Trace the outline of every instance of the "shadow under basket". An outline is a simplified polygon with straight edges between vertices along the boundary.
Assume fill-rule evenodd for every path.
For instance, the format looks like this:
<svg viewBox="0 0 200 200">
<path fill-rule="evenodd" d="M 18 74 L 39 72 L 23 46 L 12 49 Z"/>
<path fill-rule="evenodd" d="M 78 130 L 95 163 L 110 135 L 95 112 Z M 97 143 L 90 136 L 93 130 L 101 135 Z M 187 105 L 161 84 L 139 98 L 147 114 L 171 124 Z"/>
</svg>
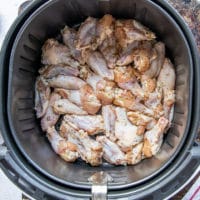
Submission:
<svg viewBox="0 0 200 200">
<path fill-rule="evenodd" d="M 8 86 L 7 107 L 8 120 L 13 138 L 22 154 L 33 167 L 50 180 L 65 186 L 79 189 L 85 191 L 90 189 L 91 185 L 88 181 L 89 177 L 96 172 L 103 171 L 107 172 L 114 180 L 108 184 L 109 191 L 117 191 L 132 187 L 136 187 L 142 184 L 146 184 L 150 180 L 156 177 L 170 166 L 175 158 L 182 150 L 183 145 L 189 133 L 189 128 L 191 119 L 193 98 L 192 94 L 193 88 L 193 62 L 191 56 L 191 52 L 186 39 L 180 27 L 170 15 L 160 6 L 151 1 L 146 1 L 126 0 L 122 1 L 118 0 L 105 1 L 83 0 L 58 0 L 54 1 L 47 1 L 38 8 L 29 16 L 20 29 L 16 37 L 12 48 L 9 66 L 9 82 Z M 97 17 L 101 17 L 107 13 L 111 14 L 116 18 L 131 18 L 136 19 L 156 33 L 158 40 L 164 42 L 166 46 L 167 55 L 172 61 L 175 67 L 176 77 L 176 83 L 175 87 L 176 93 L 176 102 L 174 108 L 174 114 L 171 127 L 166 134 L 161 150 L 156 156 L 145 160 L 134 166 L 114 166 L 104 163 L 98 167 L 92 167 L 82 161 L 77 161 L 74 163 L 68 163 L 62 160 L 52 149 L 47 139 L 45 134 L 40 127 L 40 121 L 36 119 L 36 115 L 34 109 L 34 87 L 36 78 L 38 74 L 38 70 L 41 66 L 40 62 L 41 48 L 44 42 L 47 38 L 56 37 L 65 24 L 71 26 L 75 26 L 85 20 L 87 16 Z"/>
</svg>

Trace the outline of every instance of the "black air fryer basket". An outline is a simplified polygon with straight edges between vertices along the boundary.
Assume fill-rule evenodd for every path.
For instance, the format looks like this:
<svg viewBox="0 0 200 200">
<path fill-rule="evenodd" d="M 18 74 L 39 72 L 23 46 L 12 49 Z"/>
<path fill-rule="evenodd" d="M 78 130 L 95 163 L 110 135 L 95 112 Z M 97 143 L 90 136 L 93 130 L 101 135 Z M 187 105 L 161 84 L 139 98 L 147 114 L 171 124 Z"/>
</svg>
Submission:
<svg viewBox="0 0 200 200">
<path fill-rule="evenodd" d="M 113 180 L 108 183 L 108 199 L 115 199 L 142 199 L 155 200 L 167 198 L 179 191 L 196 171 L 200 163 L 200 146 L 195 140 L 198 130 L 200 107 L 200 68 L 198 60 L 198 55 L 192 35 L 179 15 L 164 1 L 156 1 L 144 0 L 139 1 L 133 0 L 56 0 L 42 1 L 36 0 L 20 15 L 11 28 L 3 44 L 0 60 L 1 80 L 0 94 L 1 104 L 0 108 L 1 128 L 7 150 L 0 155 L 0 165 L 9 178 L 27 193 L 38 199 L 88 199 L 91 195 L 92 184 L 87 179 L 95 173 L 103 171 L 111 176 Z M 134 166 L 121 166 L 115 167 L 105 163 L 99 167 L 92 167 L 80 161 L 75 163 L 67 163 L 54 153 L 40 127 L 40 123 L 36 118 L 34 108 L 34 85 L 40 63 L 41 46 L 47 38 L 56 37 L 65 24 L 72 26 L 78 26 L 87 16 L 100 17 L 109 12 L 116 18 L 133 18 L 139 21 L 154 31 L 160 40 L 166 44 L 167 54 L 175 65 L 176 77 L 176 100 L 172 125 L 165 139 L 159 154 Z"/>
</svg>

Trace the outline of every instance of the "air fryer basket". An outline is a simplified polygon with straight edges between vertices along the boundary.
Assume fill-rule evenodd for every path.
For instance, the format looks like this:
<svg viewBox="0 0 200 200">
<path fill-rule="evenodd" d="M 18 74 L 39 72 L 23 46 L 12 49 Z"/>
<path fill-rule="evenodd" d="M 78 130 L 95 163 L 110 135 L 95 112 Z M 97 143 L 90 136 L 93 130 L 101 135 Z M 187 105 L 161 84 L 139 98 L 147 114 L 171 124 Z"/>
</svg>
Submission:
<svg viewBox="0 0 200 200">
<path fill-rule="evenodd" d="M 33 167 L 39 174 L 50 182 L 63 187 L 67 187 L 69 191 L 78 189 L 77 195 L 84 195 L 88 196 L 88 192 L 91 186 L 87 179 L 96 172 L 101 171 L 105 171 L 113 178 L 113 182 L 109 183 L 108 187 L 111 191 L 111 197 L 115 196 L 120 189 L 122 195 L 124 190 L 124 194 L 129 194 L 132 186 L 141 190 L 153 181 L 160 178 L 170 172 L 170 167 L 176 166 L 176 160 L 188 152 L 189 146 L 195 138 L 195 133 L 197 126 L 198 115 L 194 114 L 196 106 L 197 112 L 199 108 L 195 103 L 198 96 L 193 86 L 198 87 L 193 79 L 199 75 L 196 74 L 197 67 L 192 54 L 188 42 L 194 44 L 184 34 L 181 25 L 177 22 L 163 9 L 161 4 L 146 0 L 137 1 L 135 0 L 112 0 L 108 1 L 102 0 L 97 1 L 91 0 L 57 0 L 46 2 L 36 9 L 25 21 L 18 32 L 15 39 L 10 56 L 7 101 L 7 113 L 10 131 L 14 140 L 16 149 L 20 149 L 19 154 L 29 163 L 29 167 Z M 121 166 L 115 167 L 105 163 L 99 167 L 92 167 L 80 161 L 73 163 L 67 163 L 54 153 L 40 127 L 40 122 L 35 118 L 34 103 L 34 85 L 38 70 L 41 66 L 40 61 L 41 47 L 43 43 L 47 38 L 57 36 L 64 25 L 74 26 L 81 23 L 87 16 L 100 17 L 106 13 L 110 13 L 116 18 L 135 18 L 155 32 L 158 38 L 166 44 L 167 54 L 175 65 L 176 77 L 176 101 L 174 109 L 174 117 L 172 122 L 172 126 L 169 130 L 159 154 L 153 158 L 147 159 L 134 166 Z"/>
</svg>

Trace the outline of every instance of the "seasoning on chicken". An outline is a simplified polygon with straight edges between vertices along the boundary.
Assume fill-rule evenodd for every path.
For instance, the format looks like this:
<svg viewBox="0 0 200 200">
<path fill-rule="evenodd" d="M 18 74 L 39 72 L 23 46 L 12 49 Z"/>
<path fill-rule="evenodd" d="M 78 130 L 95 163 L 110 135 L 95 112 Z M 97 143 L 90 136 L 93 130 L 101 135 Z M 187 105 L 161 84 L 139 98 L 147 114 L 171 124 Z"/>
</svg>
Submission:
<svg viewBox="0 0 200 200">
<path fill-rule="evenodd" d="M 59 114 L 58 114 L 54 112 L 52 107 L 56 101 L 60 99 L 62 97 L 56 93 L 52 93 L 50 97 L 49 104 L 46 112 L 44 116 L 42 117 L 41 122 L 41 127 L 43 131 L 45 131 L 49 128 L 47 127 L 51 127 L 55 125 L 59 118 Z"/>
<path fill-rule="evenodd" d="M 133 111 L 138 111 L 152 117 L 154 116 L 154 112 L 150 109 L 145 106 L 145 105 L 140 102 L 134 97 L 130 91 L 123 90 L 118 88 L 116 88 L 115 91 L 115 97 L 113 103 L 114 104 L 118 106 L 126 108 Z"/>
<path fill-rule="evenodd" d="M 102 44 L 103 41 L 107 38 L 113 37 L 112 36 L 112 35 L 114 31 L 114 24 L 115 20 L 112 16 L 112 15 L 107 14 L 105 15 L 97 22 L 96 35 L 97 39 L 97 43 L 98 45 Z"/>
<path fill-rule="evenodd" d="M 126 165 L 126 163 L 125 154 L 122 152 L 117 144 L 111 141 L 105 136 L 97 136 L 97 138 L 96 140 L 102 144 L 103 148 L 103 158 L 108 162 L 115 165 Z"/>
<path fill-rule="evenodd" d="M 58 155 L 66 161 L 69 162 L 74 162 L 78 157 L 79 156 L 77 150 L 77 146 L 66 139 L 62 138 L 56 130 L 54 126 L 53 127 L 49 127 L 47 130 L 47 135 L 49 142 L 50 142 L 53 149 Z"/>
<path fill-rule="evenodd" d="M 92 87 L 87 84 L 88 85 L 83 86 L 80 90 L 81 96 L 81 104 L 84 110 L 88 112 L 90 114 L 94 114 L 98 112 L 101 106 L 101 104 L 96 95 L 95 94 L 94 89 L 93 91 Z"/>
<path fill-rule="evenodd" d="M 42 53 L 41 60 L 42 64 L 47 65 L 54 65 L 63 64 L 68 65 L 75 68 L 79 66 L 79 63 L 71 57 L 70 50 L 64 45 L 58 42 L 57 40 L 53 39 L 48 39 L 44 44 L 42 48 Z"/>
<path fill-rule="evenodd" d="M 128 111 L 130 112 L 127 112 L 127 116 L 130 122 L 135 125 L 138 126 L 143 126 L 148 129 L 151 128 L 148 126 L 151 126 L 152 129 L 153 127 L 154 126 L 156 122 L 154 118 L 152 117 L 150 117 L 141 113 L 137 111 L 136 112 L 132 111 Z"/>
<path fill-rule="evenodd" d="M 161 117 L 158 121 L 156 125 L 150 130 L 146 132 L 145 131 L 144 140 L 143 153 L 145 157 L 150 157 L 154 155 L 159 151 L 162 144 L 164 131 L 168 124 L 168 119 Z"/>
<path fill-rule="evenodd" d="M 79 28 L 77 35 L 77 38 L 76 47 L 78 50 L 89 49 L 95 50 L 97 48 L 96 39 L 96 33 L 97 19 L 90 17 L 88 17 L 81 25 Z"/>
<path fill-rule="evenodd" d="M 101 106 L 101 104 L 99 100 L 97 98 L 94 91 L 93 90 L 90 85 L 85 85 L 79 90 L 68 90 L 60 88 L 56 88 L 55 91 L 59 93 L 63 98 L 68 98 L 71 102 L 76 104 L 76 105 L 80 106 L 89 114 L 94 114 L 98 112 Z"/>
<path fill-rule="evenodd" d="M 100 101 L 102 105 L 106 105 L 111 104 L 114 99 L 114 94 L 115 86 L 116 86 L 115 82 L 103 79 L 101 76 L 93 74 L 90 74 L 87 79 L 86 81 L 93 89 L 96 94 L 97 97 Z"/>
<path fill-rule="evenodd" d="M 77 76 L 79 75 L 79 71 L 78 68 L 73 67 L 60 64 L 58 65 L 48 65 L 44 67 L 39 70 L 40 75 L 42 75 L 42 77 L 47 78 L 47 79 L 52 78 L 59 75 L 73 76 Z"/>
<path fill-rule="evenodd" d="M 130 63 L 134 62 L 134 68 L 136 68 L 139 72 L 143 73 L 149 69 L 151 61 L 155 59 L 157 56 L 156 52 L 155 51 L 152 47 L 152 46 L 151 42 L 147 41 L 140 42 L 136 41 L 130 45 L 122 52 L 120 57 L 118 61 L 117 60 L 117 65 L 123 66 L 125 65 L 132 64 Z"/>
<path fill-rule="evenodd" d="M 100 101 L 102 105 L 107 105 L 112 104 L 112 103 L 114 99 L 114 94 L 115 86 L 116 86 L 115 82 L 102 79 L 103 80 L 98 81 L 97 85 L 96 86 L 96 93 L 97 97 Z"/>
<path fill-rule="evenodd" d="M 79 77 L 84 80 L 86 81 L 90 75 L 91 73 L 92 75 L 92 72 L 89 66 L 87 65 L 80 65 L 79 68 Z"/>
<path fill-rule="evenodd" d="M 144 80 L 140 80 L 142 85 L 142 88 L 145 93 L 145 96 L 148 96 L 148 92 L 149 93 L 155 92 L 154 91 L 156 87 L 156 82 L 157 84 L 156 79 L 146 79 Z"/>
<path fill-rule="evenodd" d="M 144 26 L 140 23 L 138 21 L 129 19 L 130 20 L 116 20 L 115 27 L 115 36 L 121 47 L 124 48 L 135 41 L 150 40 L 152 40 L 156 38 L 155 34 L 148 29 L 148 28 Z"/>
<path fill-rule="evenodd" d="M 127 66 L 129 67 L 119 67 L 115 68 L 114 72 L 115 76 L 115 82 L 117 82 L 119 87 L 125 90 L 129 90 L 133 93 L 132 94 L 142 99 L 145 95 L 143 90 L 139 84 L 136 78 L 133 73 L 133 70 L 131 66 Z"/>
<path fill-rule="evenodd" d="M 40 118 L 45 115 L 46 111 L 48 107 L 50 95 L 50 87 L 49 89 L 48 85 L 43 77 L 39 76 L 36 80 L 35 87 L 35 106 L 36 114 L 37 118 Z"/>
<path fill-rule="evenodd" d="M 143 77 L 143 79 L 152 78 L 156 78 L 159 74 L 160 70 L 163 65 L 165 57 L 165 45 L 161 42 L 157 42 L 154 46 L 154 50 L 157 54 L 157 56 L 151 61 L 150 66 L 148 70 L 144 72 Z"/>
<path fill-rule="evenodd" d="M 133 62 L 134 58 L 133 52 L 138 49 L 138 46 L 139 48 L 140 42 L 138 41 L 134 41 L 134 42 L 130 44 L 120 52 L 119 57 L 116 63 L 119 66 L 123 66 L 128 65 Z"/>
<path fill-rule="evenodd" d="M 116 116 L 115 107 L 111 105 L 106 105 L 102 107 L 102 114 L 104 122 L 105 127 L 105 131 L 106 137 L 107 137 L 112 141 L 116 141 L 115 130 L 115 126 Z"/>
<path fill-rule="evenodd" d="M 77 146 L 77 150 L 82 159 L 93 166 L 97 166 L 101 164 L 102 162 L 102 145 L 97 141 L 89 137 L 87 133 L 82 130 L 78 131 L 77 131 L 72 127 L 68 124 L 64 122 L 63 124 L 62 122 L 62 134 L 65 135 L 70 138 L 70 141 Z"/>
<path fill-rule="evenodd" d="M 115 41 L 114 32 L 114 26 L 115 20 L 111 15 L 107 14 L 106 14 L 98 21 L 97 26 L 97 43 L 100 51 L 103 55 L 108 65 L 108 68 L 114 68 L 115 66 L 115 62 L 117 58 L 116 39 Z"/>
<path fill-rule="evenodd" d="M 60 114 L 72 114 L 83 115 L 87 115 L 88 113 L 78 106 L 74 104 L 67 99 L 60 99 L 56 101 L 55 102 L 53 106 L 53 109 L 55 113 Z"/>
<path fill-rule="evenodd" d="M 95 52 L 91 52 L 88 58 L 87 63 L 94 72 L 99 75 L 103 78 L 107 78 L 108 80 L 112 80 L 114 79 L 114 75 L 112 70 L 108 69 L 107 63 L 106 62 L 104 58 L 100 52 L 96 51 Z"/>
<path fill-rule="evenodd" d="M 77 115 L 65 115 L 64 118 L 64 120 L 74 128 L 79 131 L 79 130 L 83 130 L 87 132 L 90 135 L 94 135 L 101 132 L 104 132 L 104 122 L 102 116 L 103 115 L 87 115 L 83 116 Z"/>
<path fill-rule="evenodd" d="M 117 118 L 115 124 L 115 135 L 118 140 L 117 143 L 124 151 L 130 150 L 130 149 L 132 146 L 137 144 L 142 141 L 143 137 L 143 134 L 139 133 L 138 135 L 138 127 L 134 125 L 129 121 L 127 117 L 126 110 L 123 108 L 118 107 L 115 109 Z"/>
<path fill-rule="evenodd" d="M 61 31 L 62 39 L 64 44 L 68 47 L 73 58 L 77 60 L 82 64 L 86 63 L 84 62 L 84 58 L 82 58 L 82 52 L 80 50 L 76 49 L 77 33 L 75 30 L 76 29 L 71 28 L 66 25 Z"/>
<path fill-rule="evenodd" d="M 106 38 L 99 47 L 99 51 L 101 52 L 105 59 L 107 63 L 108 67 L 108 68 L 112 69 L 115 68 L 117 59 L 118 59 L 118 46 L 116 42 L 116 40 L 114 36 L 115 35 L 111 35 L 111 36 Z"/>
<path fill-rule="evenodd" d="M 175 89 L 174 91 L 175 83 L 175 73 L 174 68 L 170 60 L 169 59 L 165 59 L 164 64 L 162 68 L 158 77 L 158 82 L 161 86 L 163 91 L 164 98 L 163 99 L 163 107 L 164 109 L 165 117 L 169 119 L 169 117 L 170 111 L 175 101 Z"/>
<path fill-rule="evenodd" d="M 148 93 L 148 95 L 146 99 L 145 100 L 145 106 L 146 106 L 152 110 L 154 111 L 154 118 L 158 119 L 159 118 L 164 114 L 164 112 L 162 103 L 163 93 L 160 85 L 157 81 L 157 87 L 156 85 L 155 91 L 151 92 L 153 93 Z"/>
<path fill-rule="evenodd" d="M 56 88 L 60 88 L 72 90 L 76 90 L 81 88 L 82 87 L 87 83 L 85 82 L 81 79 L 77 77 L 71 76 L 62 75 L 58 75 L 58 76 L 48 79 L 47 80 L 48 83 L 50 87 Z"/>
<path fill-rule="evenodd" d="M 54 126 L 58 120 L 59 116 L 59 114 L 56 114 L 53 110 L 52 106 L 54 105 L 55 101 L 59 100 L 60 99 L 60 95 L 56 94 L 57 93 L 52 93 L 50 97 L 49 104 L 47 108 L 47 110 L 45 114 L 42 118 L 41 121 L 41 126 L 43 131 L 45 131 L 49 128 L 48 127 Z"/>
<path fill-rule="evenodd" d="M 173 106 L 175 102 L 175 71 L 174 67 L 169 59 L 165 57 L 165 47 L 164 43 L 157 41 L 154 33 L 134 19 L 114 19 L 111 14 L 106 14 L 100 19 L 89 17 L 77 28 L 72 28 L 66 25 L 61 31 L 62 43 L 52 38 L 46 40 L 42 48 L 41 63 L 43 65 L 36 80 L 35 87 L 35 108 L 37 118 L 41 118 L 41 129 L 46 132 L 52 147 L 57 154 L 67 162 L 74 162 L 78 157 L 92 166 L 98 166 L 102 164 L 102 158 L 114 165 L 135 165 L 143 159 L 156 155 L 161 147 L 164 135 L 171 125 L 173 110 Z"/>
<path fill-rule="evenodd" d="M 127 164 L 132 165 L 139 163 L 142 159 L 142 154 L 143 144 L 142 142 L 134 146 L 133 147 L 130 151 L 127 152 L 125 156 L 127 161 Z"/>
<path fill-rule="evenodd" d="M 77 104 L 75 105 L 81 106 L 81 99 L 80 90 L 68 90 L 61 88 L 55 88 L 54 91 L 55 92 L 59 94 L 63 99 L 67 99 L 71 102 Z"/>
</svg>

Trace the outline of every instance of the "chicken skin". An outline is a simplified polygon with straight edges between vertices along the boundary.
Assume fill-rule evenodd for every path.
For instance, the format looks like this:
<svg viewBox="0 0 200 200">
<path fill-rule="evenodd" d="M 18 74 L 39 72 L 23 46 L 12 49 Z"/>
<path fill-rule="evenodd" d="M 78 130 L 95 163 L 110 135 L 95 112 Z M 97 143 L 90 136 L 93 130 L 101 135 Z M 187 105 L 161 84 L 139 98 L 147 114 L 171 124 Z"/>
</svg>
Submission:
<svg viewBox="0 0 200 200">
<path fill-rule="evenodd" d="M 135 41 L 150 40 L 152 40 L 156 38 L 155 34 L 152 32 L 146 27 L 142 25 L 142 24 L 135 20 L 116 20 L 115 27 L 115 36 L 121 47 L 124 48 Z"/>
<path fill-rule="evenodd" d="M 61 98 L 57 93 L 52 93 L 50 97 L 49 104 L 46 111 L 45 115 L 42 117 L 41 122 L 41 127 L 43 131 L 45 131 L 50 127 L 54 126 L 58 120 L 59 116 L 59 114 L 55 113 L 52 106 L 53 106 L 55 102 Z"/>
<path fill-rule="evenodd" d="M 46 111 L 48 107 L 50 95 L 50 88 L 49 88 L 47 83 L 43 77 L 41 76 L 40 76 L 36 79 L 35 88 L 35 106 L 36 114 L 37 118 L 40 118 L 45 115 Z"/>
<path fill-rule="evenodd" d="M 47 130 L 47 136 L 50 143 L 54 151 L 62 158 L 66 161 L 69 162 L 74 162 L 79 156 L 78 152 L 77 151 L 77 146 L 71 142 L 66 139 L 62 138 L 56 130 L 55 127 L 49 127 Z"/>
<path fill-rule="evenodd" d="M 96 116 L 90 115 L 81 116 L 79 115 L 65 115 L 64 118 L 65 121 L 77 130 L 82 130 L 86 131 L 89 135 L 93 135 L 104 131 L 104 123 L 102 115 L 94 115 Z"/>
<path fill-rule="evenodd" d="M 69 138 L 70 141 L 77 146 L 77 151 L 82 159 L 88 163 L 93 166 L 97 166 L 101 164 L 102 162 L 102 153 L 103 155 L 102 149 L 102 145 L 97 141 L 89 137 L 87 133 L 82 130 L 78 131 L 76 130 L 71 126 L 65 122 L 63 122 L 60 128 L 62 136 Z"/>
<path fill-rule="evenodd" d="M 53 39 L 48 39 L 44 44 L 42 48 L 42 58 L 41 60 L 42 64 L 47 65 L 57 65 L 62 64 L 77 68 L 79 65 L 79 63 L 71 57 L 70 50 L 64 45 L 58 42 L 57 40 Z"/>
<path fill-rule="evenodd" d="M 161 117 L 158 121 L 156 125 L 150 130 L 145 133 L 144 138 L 143 155 L 146 157 L 150 157 L 156 154 L 159 150 L 162 144 L 164 131 L 168 124 L 168 119 Z"/>
<path fill-rule="evenodd" d="M 97 139 L 97 141 L 101 143 L 103 147 L 103 158 L 110 163 L 116 165 L 126 165 L 126 161 L 125 154 L 122 152 L 117 144 L 109 140 L 107 137 L 103 136 L 98 136 Z"/>
<path fill-rule="evenodd" d="M 59 34 L 54 38 L 50 38 L 45 41 L 41 49 L 41 67 L 38 71 L 39 73 L 35 83 L 35 105 L 36 117 L 40 118 L 41 128 L 46 133 L 53 150 L 63 159 L 67 162 L 74 162 L 80 159 L 92 166 L 99 166 L 105 161 L 113 165 L 135 165 L 144 159 L 156 156 L 161 148 L 164 139 L 163 135 L 167 133 L 172 121 L 175 101 L 175 78 L 176 80 L 175 68 L 169 58 L 165 56 L 171 53 L 165 52 L 165 43 L 156 39 L 156 35 L 151 30 L 134 19 L 117 19 L 108 13 L 98 19 L 89 15 L 78 27 L 76 23 L 74 26 L 65 24 Z"/>
</svg>

